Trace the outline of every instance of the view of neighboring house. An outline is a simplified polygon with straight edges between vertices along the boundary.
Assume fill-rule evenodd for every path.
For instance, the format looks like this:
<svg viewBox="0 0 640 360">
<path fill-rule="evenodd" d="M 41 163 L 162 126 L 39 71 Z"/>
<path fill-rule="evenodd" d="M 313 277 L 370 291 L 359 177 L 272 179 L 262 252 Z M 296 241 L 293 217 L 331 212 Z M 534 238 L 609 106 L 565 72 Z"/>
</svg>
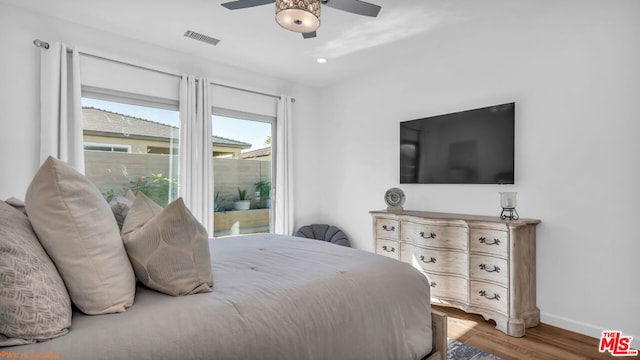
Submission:
<svg viewBox="0 0 640 360">
<path fill-rule="evenodd" d="M 272 160 L 272 155 L 271 146 L 260 148 L 258 149 L 250 150 L 242 152 L 241 157 L 242 159 L 267 160 L 269 161 Z"/>
<path fill-rule="evenodd" d="M 90 150 L 145 154 L 178 154 L 178 145 L 179 129 L 176 127 L 144 119 L 137 118 L 90 107 L 84 107 L 83 111 L 84 145 L 85 150 Z M 251 144 L 235 140 L 212 136 L 212 152 L 214 157 L 244 158 L 241 151 L 251 148 Z"/>
</svg>

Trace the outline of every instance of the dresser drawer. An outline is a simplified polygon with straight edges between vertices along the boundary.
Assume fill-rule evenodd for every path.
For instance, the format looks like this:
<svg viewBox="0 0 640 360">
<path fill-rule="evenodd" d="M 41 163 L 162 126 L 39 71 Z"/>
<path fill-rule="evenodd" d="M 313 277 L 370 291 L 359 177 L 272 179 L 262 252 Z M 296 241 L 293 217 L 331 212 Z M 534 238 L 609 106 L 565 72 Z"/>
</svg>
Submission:
<svg viewBox="0 0 640 360">
<path fill-rule="evenodd" d="M 470 229 L 470 250 L 473 252 L 478 252 L 485 253 L 507 258 L 508 250 L 508 235 L 507 231 L 503 231 L 486 229 Z"/>
<path fill-rule="evenodd" d="M 383 239 L 376 239 L 376 253 L 382 255 L 393 258 L 398 260 L 400 259 L 399 242 L 395 241 Z"/>
<path fill-rule="evenodd" d="M 469 258 L 469 269 L 470 279 L 475 280 L 485 280 L 501 284 L 506 287 L 508 286 L 508 272 L 509 270 L 507 261 L 505 259 L 491 256 L 471 254 Z"/>
<path fill-rule="evenodd" d="M 429 248 L 424 248 L 407 243 L 403 243 L 401 248 L 400 259 L 402 261 L 411 264 L 418 269 L 423 271 L 440 273 L 457 274 L 466 277 L 468 276 L 468 256 L 466 252 L 462 252 L 446 250 L 441 250 Z"/>
<path fill-rule="evenodd" d="M 440 300 L 451 300 L 463 303 L 468 303 L 468 280 L 465 278 L 457 276 L 451 276 L 428 273 L 425 273 L 429 281 L 431 288 L 431 297 Z"/>
<path fill-rule="evenodd" d="M 459 226 L 445 226 L 422 224 L 409 221 L 402 222 L 402 241 L 410 242 L 418 245 L 454 249 L 465 251 L 468 249 L 468 228 Z"/>
<path fill-rule="evenodd" d="M 398 220 L 382 218 L 378 218 L 376 221 L 376 238 L 380 239 L 384 239 L 399 240 L 399 236 L 400 230 L 399 222 Z"/>
<path fill-rule="evenodd" d="M 506 315 L 508 312 L 508 307 L 509 301 L 507 288 L 500 286 L 480 281 L 471 280 L 470 283 L 470 305 L 479 307 L 499 312 Z"/>
</svg>

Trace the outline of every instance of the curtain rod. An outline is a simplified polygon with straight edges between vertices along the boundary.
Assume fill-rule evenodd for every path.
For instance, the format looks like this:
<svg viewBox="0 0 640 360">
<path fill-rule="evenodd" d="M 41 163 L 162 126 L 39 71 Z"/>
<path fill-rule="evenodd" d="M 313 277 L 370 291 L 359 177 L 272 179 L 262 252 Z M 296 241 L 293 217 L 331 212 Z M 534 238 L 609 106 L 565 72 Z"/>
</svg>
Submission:
<svg viewBox="0 0 640 360">
<path fill-rule="evenodd" d="M 138 68 L 178 78 L 182 78 L 182 75 L 148 67 L 130 63 L 97 55 L 79 51 L 80 54 L 90 57 L 115 63 Z M 220 83 L 210 82 L 211 85 L 213 85 L 241 91 L 270 97 L 280 99 L 281 96 L 237 87 Z M 42 41 L 38 39 L 34 39 L 33 43 L 36 47 L 40 47 L 48 50 L 50 46 L 48 42 Z M 295 103 L 295 98 L 292 98 L 291 101 Z"/>
</svg>

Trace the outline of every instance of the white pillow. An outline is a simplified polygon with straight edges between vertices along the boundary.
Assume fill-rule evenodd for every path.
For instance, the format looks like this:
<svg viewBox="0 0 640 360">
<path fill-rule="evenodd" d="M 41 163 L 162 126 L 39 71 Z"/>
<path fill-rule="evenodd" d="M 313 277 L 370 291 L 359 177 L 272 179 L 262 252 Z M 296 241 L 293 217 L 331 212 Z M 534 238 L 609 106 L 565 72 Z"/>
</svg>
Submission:
<svg viewBox="0 0 640 360">
<path fill-rule="evenodd" d="M 212 291 L 213 283 L 211 264 L 207 231 L 195 218 L 187 208 L 180 197 L 163 209 L 142 193 L 138 194 L 125 220 L 122 232 L 122 238 L 136 275 L 139 281 L 150 288 L 174 296 L 179 296 Z"/>
<path fill-rule="evenodd" d="M 84 176 L 62 161 L 49 157 L 42 165 L 34 177 L 26 193 L 26 209 L 33 227 L 41 243 L 55 264 L 68 289 L 72 302 L 85 314 L 100 314 L 122 312 L 133 304 L 135 293 L 135 276 L 120 237 L 119 230 L 110 207 L 96 186 Z"/>
</svg>

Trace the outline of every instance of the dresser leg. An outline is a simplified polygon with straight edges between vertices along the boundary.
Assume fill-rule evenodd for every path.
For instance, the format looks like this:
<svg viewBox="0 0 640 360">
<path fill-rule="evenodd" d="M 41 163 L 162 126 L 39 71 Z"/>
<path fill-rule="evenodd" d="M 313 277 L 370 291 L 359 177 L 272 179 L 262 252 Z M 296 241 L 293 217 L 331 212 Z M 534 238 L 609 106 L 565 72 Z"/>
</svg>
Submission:
<svg viewBox="0 0 640 360">
<path fill-rule="evenodd" d="M 507 324 L 507 331 L 504 332 L 509 335 L 515 337 L 520 337 L 524 336 L 526 332 L 526 328 L 534 327 L 539 325 L 540 321 L 540 313 L 538 307 L 533 310 L 528 312 L 523 313 L 521 318 L 509 318 Z"/>
<path fill-rule="evenodd" d="M 540 323 L 540 311 L 538 308 L 534 308 L 534 310 L 527 312 L 523 313 L 524 322 L 526 328 L 535 327 L 539 325 Z"/>
<path fill-rule="evenodd" d="M 525 323 L 523 319 L 521 319 L 509 318 L 507 325 L 507 330 L 508 331 L 504 332 L 513 337 L 523 337 L 525 334 Z"/>
</svg>

